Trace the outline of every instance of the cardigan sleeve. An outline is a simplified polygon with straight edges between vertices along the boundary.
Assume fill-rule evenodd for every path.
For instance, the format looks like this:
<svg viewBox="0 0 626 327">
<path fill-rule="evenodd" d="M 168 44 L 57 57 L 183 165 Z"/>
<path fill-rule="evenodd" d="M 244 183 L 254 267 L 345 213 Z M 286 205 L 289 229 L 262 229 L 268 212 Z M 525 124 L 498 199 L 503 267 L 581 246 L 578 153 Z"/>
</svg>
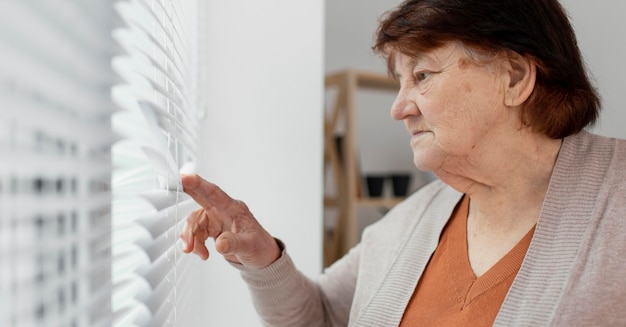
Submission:
<svg viewBox="0 0 626 327">
<path fill-rule="evenodd" d="M 251 293 L 254 305 L 265 326 L 347 326 L 356 281 L 358 262 L 358 247 L 353 250 L 326 270 L 317 280 L 310 279 L 297 269 L 281 242 L 279 241 L 283 250 L 281 257 L 269 266 L 262 269 L 248 268 L 238 264 L 231 264 L 239 270 Z"/>
</svg>

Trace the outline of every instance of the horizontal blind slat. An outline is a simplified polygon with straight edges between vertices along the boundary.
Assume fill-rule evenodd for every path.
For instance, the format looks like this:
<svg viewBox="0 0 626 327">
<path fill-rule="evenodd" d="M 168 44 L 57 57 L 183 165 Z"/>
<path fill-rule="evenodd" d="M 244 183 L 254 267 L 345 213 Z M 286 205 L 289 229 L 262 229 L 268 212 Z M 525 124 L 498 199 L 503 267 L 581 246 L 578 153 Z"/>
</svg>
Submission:
<svg viewBox="0 0 626 327">
<path fill-rule="evenodd" d="M 194 10 L 190 10 L 189 2 L 195 7 L 195 1 L 159 0 L 122 0 L 115 3 L 114 7 L 126 25 L 115 30 L 112 35 L 124 52 L 113 60 L 112 66 L 121 78 L 121 82 L 112 88 L 112 98 L 123 111 L 113 115 L 113 127 L 117 134 L 125 138 L 114 145 L 114 163 L 119 163 L 119 167 L 113 175 L 114 255 L 114 298 L 124 303 L 115 309 L 114 325 L 132 321 L 137 326 L 168 326 L 176 324 L 176 315 L 172 315 L 184 290 L 178 290 L 179 279 L 184 271 L 179 235 L 186 216 L 199 207 L 182 190 L 179 172 L 194 164 L 197 138 L 197 116 L 195 112 L 195 53 L 196 49 Z"/>
<path fill-rule="evenodd" d="M 173 287 L 162 287 L 162 289 L 155 293 L 155 296 L 168 299 L 165 301 L 161 301 L 160 305 L 157 306 L 156 310 L 153 314 L 153 317 L 151 323 L 156 325 L 165 321 L 175 322 L 177 317 L 172 317 L 172 313 L 176 310 L 172 310 L 176 307 L 184 308 L 184 303 L 180 303 Z M 176 288 L 182 288 L 180 282 L 188 279 L 188 270 L 182 263 L 175 279 L 176 283 Z M 159 303 L 159 300 L 154 302 Z"/>
<path fill-rule="evenodd" d="M 177 205 L 177 207 L 171 207 L 163 210 L 163 211 L 138 219 L 137 222 L 146 228 L 151 233 L 152 237 L 157 237 L 165 233 L 175 226 L 172 226 L 174 221 L 179 224 L 184 223 L 184 219 L 193 211 L 201 207 L 193 200 L 185 200 Z M 180 225 L 178 230 L 182 230 Z"/>
</svg>

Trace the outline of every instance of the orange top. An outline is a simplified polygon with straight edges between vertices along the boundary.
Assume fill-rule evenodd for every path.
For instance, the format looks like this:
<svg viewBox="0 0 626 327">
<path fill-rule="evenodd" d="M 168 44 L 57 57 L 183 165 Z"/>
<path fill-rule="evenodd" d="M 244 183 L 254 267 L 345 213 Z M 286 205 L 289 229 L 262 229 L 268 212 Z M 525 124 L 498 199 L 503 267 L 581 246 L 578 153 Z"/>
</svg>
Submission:
<svg viewBox="0 0 626 327">
<path fill-rule="evenodd" d="M 469 202 L 469 196 L 464 196 L 447 225 L 444 229 L 438 246 L 431 258 L 408 304 L 400 324 L 401 327 L 412 326 L 491 326 L 508 291 L 520 267 L 534 233 L 534 227 L 521 239 L 515 247 L 480 277 L 476 278 L 470 265 L 467 249 L 467 221 Z"/>
</svg>

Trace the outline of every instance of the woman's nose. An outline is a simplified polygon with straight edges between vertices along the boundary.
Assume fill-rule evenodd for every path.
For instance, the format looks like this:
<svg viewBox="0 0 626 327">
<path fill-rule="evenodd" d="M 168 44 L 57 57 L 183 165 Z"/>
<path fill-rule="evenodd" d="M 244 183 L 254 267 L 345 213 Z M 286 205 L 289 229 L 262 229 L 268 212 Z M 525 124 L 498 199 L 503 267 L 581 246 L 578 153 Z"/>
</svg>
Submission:
<svg viewBox="0 0 626 327">
<path fill-rule="evenodd" d="M 419 111 L 416 104 L 409 96 L 408 90 L 401 88 L 398 93 L 392 105 L 391 110 L 391 115 L 393 119 L 397 120 L 401 120 L 405 119 L 408 115 L 418 115 Z"/>
</svg>

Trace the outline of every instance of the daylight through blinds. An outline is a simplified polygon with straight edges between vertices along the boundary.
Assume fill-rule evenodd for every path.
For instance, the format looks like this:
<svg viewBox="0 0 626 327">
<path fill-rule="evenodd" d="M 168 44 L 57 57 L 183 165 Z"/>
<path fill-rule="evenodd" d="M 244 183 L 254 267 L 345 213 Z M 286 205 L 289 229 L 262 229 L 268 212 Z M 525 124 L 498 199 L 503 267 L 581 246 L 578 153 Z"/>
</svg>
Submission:
<svg viewBox="0 0 626 327">
<path fill-rule="evenodd" d="M 198 206 L 181 190 L 180 171 L 193 171 L 196 157 L 197 107 L 197 2 L 187 0 L 129 0 L 115 2 L 115 8 L 124 25 L 113 32 L 113 37 L 120 47 L 120 53 L 113 60 L 112 67 L 120 77 L 120 82 L 112 90 L 113 101 L 122 109 L 112 116 L 113 129 L 121 138 L 112 147 L 114 168 L 112 181 L 113 197 L 113 308 L 115 326 L 183 326 L 182 319 L 186 306 L 186 276 L 189 257 L 182 255 L 179 236 L 185 217 Z"/>
<path fill-rule="evenodd" d="M 11 0 L 2 2 L 0 13 L 0 152 L 2 156 L 0 163 L 0 326 L 110 326 L 112 319 L 110 300 L 111 290 L 110 266 L 111 262 L 110 186 L 111 167 L 110 146 L 115 141 L 110 126 L 110 116 L 114 107 L 110 99 L 110 89 L 114 79 L 110 66 L 113 46 L 111 35 L 115 15 L 108 1 L 57 1 Z"/>
</svg>

